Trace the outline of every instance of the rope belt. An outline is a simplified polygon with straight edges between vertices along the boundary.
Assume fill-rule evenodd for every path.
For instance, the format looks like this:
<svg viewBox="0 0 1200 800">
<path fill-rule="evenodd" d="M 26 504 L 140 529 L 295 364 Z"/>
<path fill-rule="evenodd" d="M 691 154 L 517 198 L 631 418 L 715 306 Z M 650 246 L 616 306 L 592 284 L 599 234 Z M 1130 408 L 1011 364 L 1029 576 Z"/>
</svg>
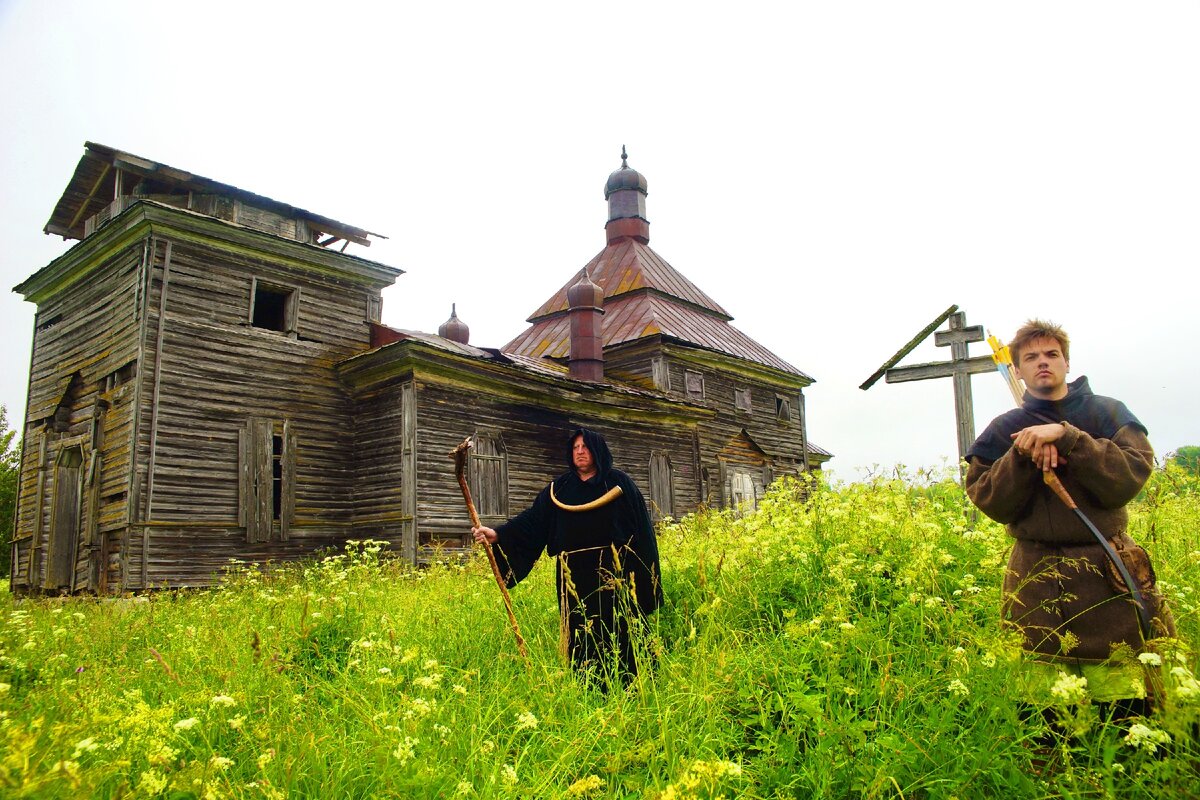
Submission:
<svg viewBox="0 0 1200 800">
<path fill-rule="evenodd" d="M 615 486 L 602 496 L 590 502 L 579 505 L 568 505 L 563 503 L 555 497 L 553 481 L 550 485 L 550 496 L 553 503 L 559 508 L 565 511 L 572 512 L 580 512 L 592 510 L 606 505 L 624 494 L 621 486 Z"/>
</svg>

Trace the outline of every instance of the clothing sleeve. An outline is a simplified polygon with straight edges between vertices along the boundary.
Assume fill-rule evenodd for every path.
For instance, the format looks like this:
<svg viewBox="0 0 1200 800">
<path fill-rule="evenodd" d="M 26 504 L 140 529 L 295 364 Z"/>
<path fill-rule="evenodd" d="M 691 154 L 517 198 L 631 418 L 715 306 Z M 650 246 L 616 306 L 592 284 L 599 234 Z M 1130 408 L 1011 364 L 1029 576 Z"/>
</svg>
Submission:
<svg viewBox="0 0 1200 800">
<path fill-rule="evenodd" d="M 1120 508 L 1136 497 L 1150 476 L 1154 462 L 1153 450 L 1143 429 L 1139 425 L 1129 424 L 1122 427 L 1109 439 L 1095 438 L 1067 423 L 1067 431 L 1060 442 L 1060 450 L 1068 459 L 1068 465 L 1072 478 L 1087 490 L 1098 507 L 1109 509 Z"/>
<path fill-rule="evenodd" d="M 970 458 L 966 479 L 966 490 L 970 499 L 982 512 L 995 521 L 1006 524 L 1016 521 L 1033 500 L 1041 481 L 1041 471 L 1029 457 L 1020 457 L 1011 446 L 1006 453 L 991 464 L 975 456 Z"/>
<path fill-rule="evenodd" d="M 541 491 L 532 506 L 505 523 L 495 528 L 498 538 L 493 551 L 501 573 L 510 589 L 527 576 L 546 547 L 552 522 L 548 488 Z"/>
<path fill-rule="evenodd" d="M 627 501 L 624 505 L 627 517 L 626 526 L 631 533 L 629 546 L 638 562 L 633 567 L 637 601 L 642 612 L 649 613 L 660 607 L 664 601 L 661 580 L 661 568 L 655 532 L 642 494 L 632 479 L 625 478 L 623 489 Z"/>
</svg>

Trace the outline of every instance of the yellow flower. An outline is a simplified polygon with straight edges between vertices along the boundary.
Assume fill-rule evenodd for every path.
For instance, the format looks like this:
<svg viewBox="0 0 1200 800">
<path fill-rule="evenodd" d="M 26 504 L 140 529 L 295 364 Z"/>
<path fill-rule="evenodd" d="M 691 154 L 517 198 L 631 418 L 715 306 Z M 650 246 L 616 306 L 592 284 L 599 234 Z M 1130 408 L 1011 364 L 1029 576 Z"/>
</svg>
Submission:
<svg viewBox="0 0 1200 800">
<path fill-rule="evenodd" d="M 214 755 L 210 760 L 210 764 L 216 769 L 222 771 L 233 765 L 233 760 L 225 757 Z"/>
<path fill-rule="evenodd" d="M 603 789 L 605 785 L 603 780 L 597 776 L 592 774 L 576 781 L 568 788 L 567 793 L 569 797 L 586 797 L 599 790 Z"/>
<path fill-rule="evenodd" d="M 535 729 L 538 727 L 539 722 L 537 718 L 532 712 L 526 711 L 518 716 L 516 726 L 516 730 Z"/>
</svg>

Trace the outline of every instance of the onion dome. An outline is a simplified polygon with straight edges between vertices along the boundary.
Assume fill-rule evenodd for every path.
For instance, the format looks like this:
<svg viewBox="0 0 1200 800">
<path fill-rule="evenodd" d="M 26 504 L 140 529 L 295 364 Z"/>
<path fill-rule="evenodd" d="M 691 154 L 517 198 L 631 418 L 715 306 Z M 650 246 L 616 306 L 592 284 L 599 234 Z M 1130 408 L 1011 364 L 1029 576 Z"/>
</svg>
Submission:
<svg viewBox="0 0 1200 800">
<path fill-rule="evenodd" d="M 591 281 L 588 273 L 585 269 L 580 279 L 567 290 L 568 307 L 572 309 L 581 308 L 591 308 L 601 310 L 603 305 L 604 293 L 601 287 Z"/>
<path fill-rule="evenodd" d="M 647 245 L 649 241 L 649 223 L 646 217 L 646 206 L 647 184 L 646 178 L 627 164 L 627 154 L 623 144 L 622 149 L 622 167 L 610 174 L 605 187 L 605 197 L 608 203 L 608 220 L 606 224 L 606 238 L 609 245 L 624 239 L 632 239 Z"/>
<path fill-rule="evenodd" d="M 628 166 L 626 148 L 622 145 L 622 164 L 621 168 L 611 173 L 606 183 L 605 190 L 605 200 L 609 198 L 614 192 L 624 190 L 636 190 L 644 195 L 648 193 L 648 186 L 646 178 L 637 171 Z"/>
<path fill-rule="evenodd" d="M 452 313 L 450 318 L 438 328 L 438 335 L 449 340 L 465 345 L 469 343 L 469 327 L 457 317 L 456 312 L 455 304 L 452 304 Z"/>
</svg>

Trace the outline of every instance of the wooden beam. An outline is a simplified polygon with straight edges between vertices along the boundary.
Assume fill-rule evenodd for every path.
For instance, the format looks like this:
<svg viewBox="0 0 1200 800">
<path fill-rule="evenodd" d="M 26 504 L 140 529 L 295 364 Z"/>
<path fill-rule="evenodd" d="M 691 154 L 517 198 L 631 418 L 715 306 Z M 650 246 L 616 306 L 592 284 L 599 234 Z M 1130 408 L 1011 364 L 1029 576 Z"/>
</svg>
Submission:
<svg viewBox="0 0 1200 800">
<path fill-rule="evenodd" d="M 927 337 L 944 321 L 959 308 L 956 304 L 950 306 L 932 322 L 923 329 L 898 351 L 862 384 L 858 387 L 864 391 L 868 389 Z"/>
<path fill-rule="evenodd" d="M 886 373 L 885 382 L 890 383 L 906 382 L 953 376 L 957 374 L 979 374 L 996 371 L 996 367 L 991 355 L 973 357 L 963 362 L 934 362 L 889 369 Z"/>
<path fill-rule="evenodd" d="M 67 227 L 68 232 L 76 226 L 82 216 L 104 180 L 111 168 L 111 164 L 105 164 L 104 168 L 101 173 L 84 199 L 76 213 Z"/>
</svg>

